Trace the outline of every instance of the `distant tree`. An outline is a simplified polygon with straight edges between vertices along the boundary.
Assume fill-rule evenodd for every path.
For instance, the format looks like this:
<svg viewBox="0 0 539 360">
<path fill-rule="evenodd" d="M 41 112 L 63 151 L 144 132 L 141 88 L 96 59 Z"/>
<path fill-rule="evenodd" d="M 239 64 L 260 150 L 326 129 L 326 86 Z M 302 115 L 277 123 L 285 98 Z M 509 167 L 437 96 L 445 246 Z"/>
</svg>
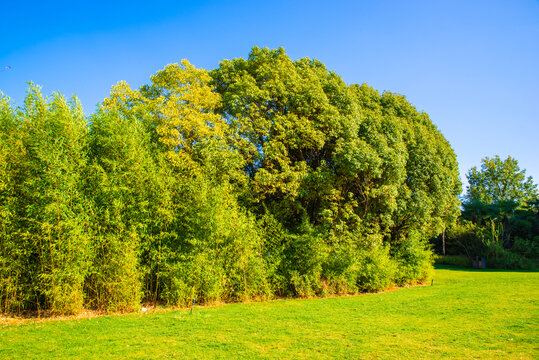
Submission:
<svg viewBox="0 0 539 360">
<path fill-rule="evenodd" d="M 467 174 L 469 184 L 463 204 L 463 217 L 475 223 L 482 225 L 490 223 L 500 223 L 503 227 L 503 246 L 508 249 L 513 247 L 513 237 L 512 220 L 517 210 L 526 210 L 536 202 L 538 197 L 537 184 L 534 184 L 532 177 L 526 177 L 524 169 L 520 169 L 517 160 L 509 156 L 506 160 L 501 160 L 499 156 L 492 158 L 484 157 L 479 171 L 475 166 Z"/>
<path fill-rule="evenodd" d="M 504 162 L 498 155 L 493 158 L 485 157 L 482 162 L 480 171 L 475 166 L 468 172 L 467 176 L 469 184 L 465 199 L 465 203 L 471 203 L 477 201 L 484 205 L 499 204 L 503 202 L 513 202 L 519 205 L 533 201 L 538 198 L 537 183 L 535 185 L 531 176 L 526 178 L 524 169 L 521 170 L 516 159 L 509 156 Z"/>
</svg>

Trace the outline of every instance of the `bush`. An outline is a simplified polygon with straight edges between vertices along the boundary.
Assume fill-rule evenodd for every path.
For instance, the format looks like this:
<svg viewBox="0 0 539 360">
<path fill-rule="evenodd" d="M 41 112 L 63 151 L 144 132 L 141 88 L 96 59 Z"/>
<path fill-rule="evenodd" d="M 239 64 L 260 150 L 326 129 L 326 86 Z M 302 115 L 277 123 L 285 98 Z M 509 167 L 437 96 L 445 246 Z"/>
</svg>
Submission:
<svg viewBox="0 0 539 360">
<path fill-rule="evenodd" d="M 489 265 L 488 261 L 491 260 L 490 267 L 496 268 L 511 269 L 535 270 L 539 267 L 536 259 L 529 259 L 517 253 L 510 251 L 506 250 L 502 250 L 497 253 L 495 257 L 491 257 L 490 259 L 487 259 L 487 265 Z"/>
<path fill-rule="evenodd" d="M 329 238 L 328 246 L 330 250 L 322 265 L 322 272 L 323 280 L 322 284 L 323 288 L 322 290 L 323 294 L 353 294 L 359 291 L 357 284 L 358 253 L 352 237 L 344 235 L 340 237 Z"/>
<path fill-rule="evenodd" d="M 442 256 L 437 256 L 435 262 L 436 264 L 445 265 L 449 265 L 458 267 L 463 268 L 471 268 L 472 261 L 467 257 L 462 255 L 440 255 Z"/>
<path fill-rule="evenodd" d="M 134 231 L 129 233 L 109 234 L 102 236 L 95 236 L 94 240 L 97 246 L 94 263 L 90 275 L 86 281 L 87 305 L 89 307 L 111 312 L 124 311 L 133 311 L 139 306 L 142 296 L 141 269 L 138 262 L 139 256 L 138 239 Z"/>
<path fill-rule="evenodd" d="M 519 237 L 515 237 L 513 245 L 510 251 L 520 254 L 525 257 L 529 259 L 535 259 L 535 260 L 539 259 L 539 236 L 536 236 L 531 239 L 524 239 Z"/>
<path fill-rule="evenodd" d="M 297 234 L 289 234 L 286 239 L 285 252 L 286 256 L 285 267 L 289 283 L 290 295 L 302 297 L 308 297 L 316 295 L 323 295 L 322 277 L 323 263 L 327 256 L 328 250 L 321 235 L 315 233 L 311 228 L 303 229 L 303 233 Z"/>
<path fill-rule="evenodd" d="M 393 284 L 397 271 L 397 264 L 389 255 L 389 248 L 384 246 L 377 246 L 370 250 L 360 252 L 357 267 L 357 286 L 359 290 L 367 292 L 376 292 L 385 290 Z"/>
<path fill-rule="evenodd" d="M 397 245 L 393 251 L 393 257 L 397 264 L 396 283 L 399 285 L 422 283 L 431 278 L 433 271 L 433 267 L 434 257 L 432 252 L 427 244 L 423 243 L 418 236 L 412 233 L 409 238 Z"/>
<path fill-rule="evenodd" d="M 484 227 L 465 220 L 461 219 L 455 224 L 446 230 L 445 236 L 446 248 L 446 255 L 463 255 L 470 259 L 476 256 L 486 256 L 487 246 L 484 240 L 489 234 L 489 231 Z M 441 250 L 441 235 L 434 242 L 440 254 Z"/>
<path fill-rule="evenodd" d="M 160 275 L 160 279 L 163 285 L 163 289 L 160 297 L 169 305 L 184 306 L 188 304 L 192 298 L 196 298 L 198 303 L 212 303 L 221 300 L 224 289 L 224 283 L 225 275 L 222 268 L 218 265 L 218 260 L 215 255 L 210 252 L 202 252 L 188 257 L 184 257 L 164 268 Z"/>
</svg>

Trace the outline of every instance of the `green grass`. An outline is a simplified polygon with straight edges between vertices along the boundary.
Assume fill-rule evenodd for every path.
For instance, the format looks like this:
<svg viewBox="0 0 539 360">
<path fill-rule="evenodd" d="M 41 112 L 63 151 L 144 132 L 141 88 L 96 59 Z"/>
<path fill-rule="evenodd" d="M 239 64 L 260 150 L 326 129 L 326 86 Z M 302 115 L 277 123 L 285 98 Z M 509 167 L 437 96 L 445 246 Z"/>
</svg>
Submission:
<svg viewBox="0 0 539 360">
<path fill-rule="evenodd" d="M 116 358 L 150 359 L 163 358 L 232 359 L 434 359 L 539 359 L 539 273 L 530 272 L 461 270 L 442 266 L 435 273 L 434 285 L 407 288 L 385 293 L 349 297 L 299 300 L 282 300 L 264 303 L 235 304 L 195 309 L 192 315 L 186 310 L 112 316 L 64 321 L 31 322 L 19 325 L 0 325 L 0 359 L 63 358 L 103 359 Z"/>
</svg>

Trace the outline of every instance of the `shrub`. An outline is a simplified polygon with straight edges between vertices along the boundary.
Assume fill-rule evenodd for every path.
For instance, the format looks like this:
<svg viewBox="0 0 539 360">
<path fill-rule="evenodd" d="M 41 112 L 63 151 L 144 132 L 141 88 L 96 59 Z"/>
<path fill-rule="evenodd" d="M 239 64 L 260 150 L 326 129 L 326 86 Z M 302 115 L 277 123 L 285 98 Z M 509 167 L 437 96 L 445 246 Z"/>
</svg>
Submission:
<svg viewBox="0 0 539 360">
<path fill-rule="evenodd" d="M 385 246 L 376 246 L 370 250 L 360 252 L 357 262 L 357 286 L 359 290 L 367 292 L 376 292 L 385 290 L 393 284 L 398 269 L 397 264 L 389 255 L 389 247 Z"/>
<path fill-rule="evenodd" d="M 458 267 L 463 268 L 470 268 L 472 263 L 472 262 L 467 256 L 459 255 L 440 255 L 442 256 L 437 256 L 435 262 L 436 264 L 445 265 L 449 265 Z"/>
<path fill-rule="evenodd" d="M 412 233 L 411 236 L 401 243 L 396 245 L 394 249 L 392 249 L 393 254 L 393 258 L 397 263 L 396 284 L 401 285 L 420 283 L 427 281 L 432 275 L 434 258 L 433 254 L 428 245 L 423 242 L 418 235 Z"/>
</svg>

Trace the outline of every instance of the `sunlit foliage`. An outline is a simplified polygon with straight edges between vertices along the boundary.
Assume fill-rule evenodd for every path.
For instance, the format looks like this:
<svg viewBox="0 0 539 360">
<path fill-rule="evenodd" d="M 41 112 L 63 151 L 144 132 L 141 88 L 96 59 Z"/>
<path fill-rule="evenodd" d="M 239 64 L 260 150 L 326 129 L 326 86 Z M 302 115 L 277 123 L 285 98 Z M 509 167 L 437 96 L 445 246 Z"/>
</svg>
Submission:
<svg viewBox="0 0 539 360">
<path fill-rule="evenodd" d="M 426 242 L 453 222 L 458 214 L 460 185 L 454 151 L 426 114 L 418 111 L 402 96 L 388 92 L 381 94 L 367 85 L 348 85 L 316 59 L 291 60 L 282 49 L 274 50 L 254 48 L 247 59 L 224 60 L 215 71 L 199 70 L 186 61 L 169 65 L 152 76 L 150 83 L 135 91 L 125 82 L 118 83 L 93 115 L 86 119 L 76 100 L 68 103 L 60 94 L 44 100 L 36 87 L 31 87 L 24 108 L 14 110 L 5 97 L 0 104 L 0 237 L 0 304 L 3 311 L 45 310 L 57 313 L 73 313 L 87 307 L 109 311 L 132 310 L 142 302 L 187 305 L 194 297 L 200 302 L 233 301 L 280 296 L 307 296 L 379 291 L 391 286 L 426 281 L 432 269 L 432 254 Z"/>
</svg>

